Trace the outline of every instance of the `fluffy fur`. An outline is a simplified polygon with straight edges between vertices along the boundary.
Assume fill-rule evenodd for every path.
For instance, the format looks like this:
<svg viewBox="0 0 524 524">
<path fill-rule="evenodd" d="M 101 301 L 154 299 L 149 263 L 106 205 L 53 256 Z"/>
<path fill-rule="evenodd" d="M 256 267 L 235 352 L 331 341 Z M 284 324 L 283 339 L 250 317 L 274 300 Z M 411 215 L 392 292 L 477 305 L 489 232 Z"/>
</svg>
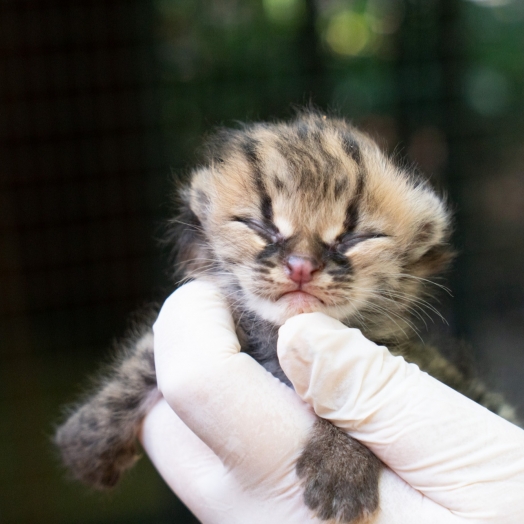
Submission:
<svg viewBox="0 0 524 524">
<path fill-rule="evenodd" d="M 209 145 L 205 164 L 194 171 L 189 184 L 180 191 L 180 216 L 173 222 L 172 241 L 175 248 L 176 268 L 183 279 L 206 278 L 218 284 L 227 298 L 236 321 L 241 347 L 281 380 L 289 384 L 276 358 L 277 329 L 292 315 L 319 310 L 361 331 L 370 339 L 413 362 L 443 382 L 510 419 L 514 415 L 498 396 L 488 393 L 479 381 L 468 378 L 442 357 L 436 349 L 416 341 L 414 324 L 434 308 L 425 300 L 433 287 L 428 279 L 446 267 L 453 256 L 448 244 L 450 229 L 449 214 L 443 201 L 427 184 L 393 163 L 383 154 L 373 140 L 344 121 L 309 112 L 288 123 L 256 124 L 218 133 Z M 149 329 L 135 338 L 93 395 L 72 411 L 69 419 L 58 429 L 55 440 L 65 463 L 75 477 L 99 489 L 114 485 L 124 470 L 132 465 L 136 456 L 136 432 L 156 390 L 151 333 Z M 297 472 L 304 484 L 306 504 L 325 520 L 333 518 L 341 522 L 362 522 L 377 509 L 380 462 L 364 447 L 327 422 L 318 421 L 297 465 Z M 293 257 L 307 262 L 308 278 L 298 282 L 290 277 Z"/>
</svg>

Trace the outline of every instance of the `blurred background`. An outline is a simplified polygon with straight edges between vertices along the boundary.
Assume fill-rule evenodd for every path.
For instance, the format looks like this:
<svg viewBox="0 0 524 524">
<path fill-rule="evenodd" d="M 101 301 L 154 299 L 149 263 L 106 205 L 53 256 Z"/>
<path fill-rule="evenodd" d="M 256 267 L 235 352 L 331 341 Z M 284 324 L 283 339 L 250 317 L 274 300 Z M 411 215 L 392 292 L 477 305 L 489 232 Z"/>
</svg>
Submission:
<svg viewBox="0 0 524 524">
<path fill-rule="evenodd" d="M 524 268 L 524 3 L 519 0 L 0 0 L 0 523 L 186 523 L 197 522 L 143 459 L 112 495 L 96 495 L 65 479 L 48 441 L 64 403 L 73 401 L 125 327 L 130 313 L 150 301 L 162 299 L 170 291 L 165 250 L 158 243 L 163 223 L 171 212 L 171 176 L 187 172 L 204 135 L 218 125 L 293 115 L 293 107 L 311 102 L 320 108 L 337 111 L 373 134 L 388 151 L 425 172 L 448 197 L 456 213 L 455 243 L 460 255 L 447 281 L 454 294 L 441 305 L 452 334 L 470 343 L 482 375 L 524 412 Z"/>
</svg>

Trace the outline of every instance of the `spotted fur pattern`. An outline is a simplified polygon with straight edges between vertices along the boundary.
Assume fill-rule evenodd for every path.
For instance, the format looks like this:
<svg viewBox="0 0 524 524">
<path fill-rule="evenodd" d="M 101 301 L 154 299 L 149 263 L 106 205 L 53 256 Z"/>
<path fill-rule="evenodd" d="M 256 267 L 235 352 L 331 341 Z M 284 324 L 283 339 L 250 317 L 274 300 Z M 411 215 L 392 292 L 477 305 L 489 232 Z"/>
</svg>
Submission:
<svg viewBox="0 0 524 524">
<path fill-rule="evenodd" d="M 370 339 L 413 362 L 447 384 L 511 419 L 513 415 L 500 398 L 486 391 L 481 383 L 465 376 L 430 346 L 423 346 L 414 336 L 416 319 L 434 309 L 427 300 L 432 291 L 431 277 L 445 268 L 453 256 L 448 244 L 450 230 L 449 214 L 442 199 L 427 184 L 390 161 L 370 138 L 342 120 L 307 111 L 288 123 L 255 124 L 219 132 L 209 144 L 205 163 L 193 172 L 190 183 L 180 191 L 180 216 L 173 221 L 172 236 L 178 274 L 182 279 L 207 278 L 220 286 L 233 311 L 242 348 L 282 381 L 289 383 L 278 363 L 276 345 L 278 327 L 289 318 L 302 312 L 321 311 L 361 331 Z M 112 486 L 136 458 L 135 437 L 156 388 L 150 331 L 128 350 L 90 398 L 73 410 L 68 420 L 59 428 L 55 440 L 69 469 L 78 478 L 98 488 Z M 377 510 L 380 463 L 368 450 L 329 423 L 317 422 L 296 468 L 304 484 L 305 502 L 321 519 L 336 519 L 340 522 L 363 522 Z M 310 281 L 297 283 L 289 277 L 289 259 L 296 255 L 314 267 Z"/>
</svg>

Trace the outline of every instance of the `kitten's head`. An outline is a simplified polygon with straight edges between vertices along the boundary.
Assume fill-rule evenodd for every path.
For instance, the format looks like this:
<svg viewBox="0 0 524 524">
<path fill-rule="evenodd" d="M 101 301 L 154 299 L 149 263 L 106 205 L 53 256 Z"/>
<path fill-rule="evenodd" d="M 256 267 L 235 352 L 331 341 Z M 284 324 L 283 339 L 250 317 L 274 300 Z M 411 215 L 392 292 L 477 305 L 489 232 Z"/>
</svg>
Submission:
<svg viewBox="0 0 524 524">
<path fill-rule="evenodd" d="M 443 202 L 429 186 L 393 164 L 370 138 L 341 120 L 308 113 L 288 123 L 246 125 L 243 129 L 220 132 L 210 150 L 208 164 L 194 172 L 189 187 L 183 191 L 183 199 L 189 206 L 180 222 L 192 221 L 180 240 L 179 257 L 191 275 L 205 274 L 218 281 L 233 294 L 232 301 L 279 326 L 291 316 L 304 312 L 318 311 L 386 337 L 398 327 L 404 329 L 410 312 L 420 305 L 416 301 L 426 278 L 441 270 L 451 258 L 447 243 L 449 232 L 449 216 Z"/>
</svg>

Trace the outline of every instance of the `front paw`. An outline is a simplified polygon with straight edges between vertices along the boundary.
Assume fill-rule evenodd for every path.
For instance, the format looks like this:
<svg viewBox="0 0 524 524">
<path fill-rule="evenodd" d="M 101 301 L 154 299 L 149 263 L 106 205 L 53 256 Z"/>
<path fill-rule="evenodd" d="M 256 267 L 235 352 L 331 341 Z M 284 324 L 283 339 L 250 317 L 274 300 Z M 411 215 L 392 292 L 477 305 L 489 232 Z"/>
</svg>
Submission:
<svg viewBox="0 0 524 524">
<path fill-rule="evenodd" d="M 304 485 L 304 499 L 307 506 L 314 511 L 321 520 L 333 519 L 340 523 L 364 523 L 377 510 L 379 502 L 378 485 L 381 463 L 379 459 L 363 445 L 327 421 L 319 419 L 314 426 L 311 437 L 297 463 L 297 473 Z"/>
</svg>

